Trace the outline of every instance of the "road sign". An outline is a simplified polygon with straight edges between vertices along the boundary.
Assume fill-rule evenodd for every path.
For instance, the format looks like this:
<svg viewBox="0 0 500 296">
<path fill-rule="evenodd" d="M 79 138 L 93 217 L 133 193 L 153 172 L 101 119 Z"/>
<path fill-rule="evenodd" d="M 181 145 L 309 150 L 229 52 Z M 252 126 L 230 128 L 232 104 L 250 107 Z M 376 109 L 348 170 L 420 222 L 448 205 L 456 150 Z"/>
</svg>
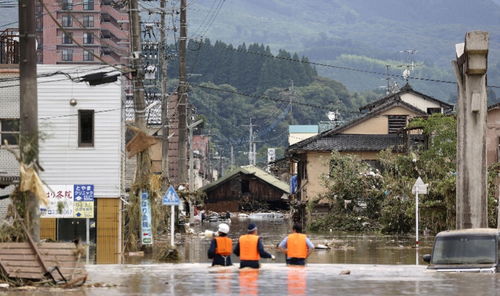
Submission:
<svg viewBox="0 0 500 296">
<path fill-rule="evenodd" d="M 415 193 L 422 194 L 427 194 L 428 192 L 428 184 L 424 184 L 423 180 L 419 177 L 418 178 L 412 188 L 412 194 L 417 194 Z"/>
<path fill-rule="evenodd" d="M 163 196 L 162 200 L 162 204 L 164 205 L 179 206 L 180 202 L 180 199 L 173 186 L 171 185 Z"/>
</svg>

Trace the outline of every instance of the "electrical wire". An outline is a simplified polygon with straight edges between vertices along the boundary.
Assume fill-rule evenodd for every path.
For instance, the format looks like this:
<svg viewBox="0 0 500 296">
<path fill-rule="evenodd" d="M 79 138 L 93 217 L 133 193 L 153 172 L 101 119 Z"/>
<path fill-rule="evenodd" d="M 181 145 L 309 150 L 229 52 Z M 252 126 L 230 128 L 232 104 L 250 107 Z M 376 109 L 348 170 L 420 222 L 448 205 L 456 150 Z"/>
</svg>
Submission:
<svg viewBox="0 0 500 296">
<path fill-rule="evenodd" d="M 301 60 L 279 56 L 275 56 L 275 55 L 245 50 L 237 47 L 228 47 L 230 46 L 222 48 L 225 50 L 254 55 L 280 60 L 296 63 L 306 64 L 323 67 L 344 70 L 361 73 L 372 74 L 380 76 L 401 78 L 401 76 L 397 74 L 360 69 L 345 66 L 341 66 L 323 63 L 318 62 L 314 62 L 307 60 Z M 428 78 L 410 76 L 409 79 L 416 80 L 431 82 L 449 84 L 456 84 L 456 82 L 444 80 Z M 199 41 L 194 39 L 190 39 L 190 41 L 200 44 L 200 48 L 205 44 L 203 41 Z M 489 85 L 486 87 L 493 88 L 500 88 L 500 86 L 493 85 Z"/>
</svg>

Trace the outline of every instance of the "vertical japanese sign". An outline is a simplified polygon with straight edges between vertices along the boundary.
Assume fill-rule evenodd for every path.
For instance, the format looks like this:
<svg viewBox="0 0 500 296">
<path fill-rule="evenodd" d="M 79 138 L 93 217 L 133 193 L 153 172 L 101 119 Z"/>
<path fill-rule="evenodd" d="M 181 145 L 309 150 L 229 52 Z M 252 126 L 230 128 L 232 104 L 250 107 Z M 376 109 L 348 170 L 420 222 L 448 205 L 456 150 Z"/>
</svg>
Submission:
<svg viewBox="0 0 500 296">
<path fill-rule="evenodd" d="M 94 185 L 88 184 L 74 184 L 74 218 L 94 218 Z"/>
<path fill-rule="evenodd" d="M 47 194 L 47 198 L 48 202 L 47 205 L 40 204 L 40 218 L 73 218 L 74 212 L 73 185 L 50 185 L 50 189 L 46 187 L 45 191 Z"/>
<path fill-rule="evenodd" d="M 152 228 L 151 221 L 151 208 L 150 203 L 149 196 L 148 192 L 142 192 L 141 195 L 141 240 L 142 244 L 147 245 L 152 244 L 153 242 Z"/>
</svg>

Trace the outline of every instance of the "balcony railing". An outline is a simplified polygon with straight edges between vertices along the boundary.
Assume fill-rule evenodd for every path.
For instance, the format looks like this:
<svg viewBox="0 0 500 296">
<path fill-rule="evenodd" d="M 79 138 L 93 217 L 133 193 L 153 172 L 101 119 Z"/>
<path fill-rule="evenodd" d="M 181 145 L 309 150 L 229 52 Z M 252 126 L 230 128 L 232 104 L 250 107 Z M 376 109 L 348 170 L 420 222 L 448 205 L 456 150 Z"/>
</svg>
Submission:
<svg viewBox="0 0 500 296">
<path fill-rule="evenodd" d="M 17 29 L 5 29 L 0 35 L 0 64 L 19 64 L 19 33 Z"/>
</svg>

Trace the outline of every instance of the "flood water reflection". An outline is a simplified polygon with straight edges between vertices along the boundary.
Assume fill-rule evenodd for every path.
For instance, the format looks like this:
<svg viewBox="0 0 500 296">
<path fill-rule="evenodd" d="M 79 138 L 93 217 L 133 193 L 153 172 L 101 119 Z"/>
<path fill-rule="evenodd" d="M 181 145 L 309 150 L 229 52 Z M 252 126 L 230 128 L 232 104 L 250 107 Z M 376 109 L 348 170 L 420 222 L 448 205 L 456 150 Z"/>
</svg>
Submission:
<svg viewBox="0 0 500 296">
<path fill-rule="evenodd" d="M 434 237 L 424 237 L 418 250 L 414 246 L 414 237 L 385 236 L 377 234 L 363 234 L 355 235 L 347 233 L 331 232 L 319 234 L 309 232 L 308 237 L 316 244 L 329 244 L 332 249 L 320 250 L 315 250 L 308 259 L 308 263 L 357 264 L 415 264 L 418 255 L 419 264 L 424 264 L 421 258 L 423 254 L 430 253 Z M 259 234 L 263 239 L 266 249 L 277 257 L 277 262 L 285 262 L 285 255 L 277 251 L 276 246 L 291 230 L 291 224 L 289 220 L 279 221 L 266 221 L 242 220 L 233 218 L 229 235 L 235 243 L 241 234 L 245 233 L 249 222 L 257 223 Z M 210 239 L 195 235 L 182 237 L 182 243 L 179 247 L 182 263 L 192 263 L 211 262 L 207 257 L 207 253 L 210 243 Z M 207 223 L 195 225 L 194 229 L 196 233 L 201 233 L 208 229 L 216 231 L 218 223 Z M 238 262 L 238 258 L 233 255 L 233 262 Z"/>
<path fill-rule="evenodd" d="M 459 273 L 439 273 L 427 271 L 424 265 L 415 265 L 417 252 L 413 245 L 413 237 L 403 237 L 372 235 L 355 235 L 343 233 L 307 234 L 316 243 L 329 242 L 334 248 L 327 250 L 316 250 L 308 260 L 308 265 L 304 267 L 286 267 L 284 254 L 278 254 L 275 246 L 288 232 L 291 226 L 288 222 L 279 223 L 256 221 L 267 250 L 279 256 L 276 261 L 262 260 L 262 268 L 258 270 L 239 270 L 237 264 L 231 267 L 211 267 L 206 254 L 210 240 L 196 235 L 181 237 L 179 246 L 183 263 L 174 264 L 161 264 L 146 258 L 137 260 L 135 264 L 111 265 L 86 265 L 89 276 L 88 284 L 103 283 L 109 286 L 104 288 L 88 287 L 75 290 L 56 290 L 16 291 L 0 292 L 0 295 L 18 296 L 31 295 L 87 295 L 91 296 L 132 295 L 379 295 L 455 295 L 459 296 L 472 295 L 497 295 L 497 290 L 500 286 L 500 278 L 499 274 Z M 234 220 L 231 225 L 230 237 L 235 239 L 244 232 L 249 221 Z M 419 254 L 429 253 L 433 238 L 426 238 Z M 206 229 L 216 230 L 217 223 L 206 224 L 195 227 L 197 234 Z M 233 257 L 233 262 L 238 262 L 237 257 Z"/>
</svg>

